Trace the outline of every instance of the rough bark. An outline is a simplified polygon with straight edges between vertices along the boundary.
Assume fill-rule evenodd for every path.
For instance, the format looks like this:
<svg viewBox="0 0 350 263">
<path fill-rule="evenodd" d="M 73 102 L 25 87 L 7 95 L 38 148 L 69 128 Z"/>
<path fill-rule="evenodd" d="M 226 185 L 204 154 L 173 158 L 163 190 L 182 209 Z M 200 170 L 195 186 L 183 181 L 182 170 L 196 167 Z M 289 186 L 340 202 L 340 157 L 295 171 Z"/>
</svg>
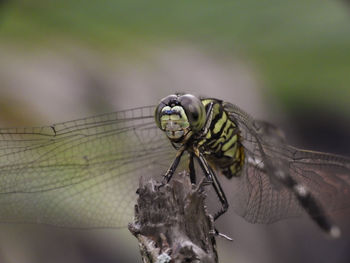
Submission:
<svg viewBox="0 0 350 263">
<path fill-rule="evenodd" d="M 148 263 L 183 262 L 204 262 L 209 263 L 218 262 L 215 239 L 214 230 L 213 218 L 208 214 L 204 203 L 205 195 L 200 184 L 196 186 L 190 184 L 189 177 L 185 172 L 173 177 L 169 184 L 159 188 L 160 184 L 152 179 L 147 181 L 141 178 L 138 192 L 139 196 L 135 210 L 135 218 L 133 223 L 129 224 L 129 229 L 134 236 L 138 239 L 141 254 L 143 261 Z"/>
</svg>

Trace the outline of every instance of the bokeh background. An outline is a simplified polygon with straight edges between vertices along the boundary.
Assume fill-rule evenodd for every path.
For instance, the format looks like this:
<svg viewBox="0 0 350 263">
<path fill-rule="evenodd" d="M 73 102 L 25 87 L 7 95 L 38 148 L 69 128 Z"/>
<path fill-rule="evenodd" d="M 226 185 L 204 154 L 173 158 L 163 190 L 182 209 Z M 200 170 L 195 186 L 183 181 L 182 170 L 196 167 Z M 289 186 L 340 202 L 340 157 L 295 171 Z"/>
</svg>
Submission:
<svg viewBox="0 0 350 263">
<path fill-rule="evenodd" d="M 166 95 L 176 92 L 186 92 L 223 99 L 235 103 L 255 117 L 273 122 L 284 129 L 291 144 L 301 147 L 341 154 L 350 156 L 350 8 L 348 1 L 297 0 L 279 1 L 275 0 L 197 1 L 134 1 L 114 0 L 106 1 L 0 0 L 0 123 L 1 127 L 44 125 L 106 112 L 153 104 Z M 231 212 L 218 222 L 218 228 L 234 238 L 234 243 L 218 240 L 220 262 L 350 262 L 349 211 L 340 211 L 334 217 L 343 228 L 344 236 L 337 240 L 328 239 L 309 219 L 293 219 L 266 226 L 248 224 Z M 62 229 L 56 230 L 44 227 L 23 227 L 6 225 L 0 227 L 0 261 L 8 263 L 72 262 L 83 263 L 141 262 L 136 240 L 125 230 L 74 231 Z"/>
</svg>

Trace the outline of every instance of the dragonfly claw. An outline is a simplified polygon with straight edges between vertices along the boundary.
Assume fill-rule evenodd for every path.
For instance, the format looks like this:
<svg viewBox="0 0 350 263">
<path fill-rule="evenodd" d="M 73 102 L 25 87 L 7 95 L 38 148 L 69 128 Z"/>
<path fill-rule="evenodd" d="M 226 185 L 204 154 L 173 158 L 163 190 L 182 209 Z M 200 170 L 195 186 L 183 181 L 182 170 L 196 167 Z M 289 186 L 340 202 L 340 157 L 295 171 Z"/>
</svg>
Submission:
<svg viewBox="0 0 350 263">
<path fill-rule="evenodd" d="M 225 239 L 229 241 L 233 242 L 233 239 L 230 237 L 222 233 L 220 233 L 215 227 L 215 235 Z"/>
</svg>

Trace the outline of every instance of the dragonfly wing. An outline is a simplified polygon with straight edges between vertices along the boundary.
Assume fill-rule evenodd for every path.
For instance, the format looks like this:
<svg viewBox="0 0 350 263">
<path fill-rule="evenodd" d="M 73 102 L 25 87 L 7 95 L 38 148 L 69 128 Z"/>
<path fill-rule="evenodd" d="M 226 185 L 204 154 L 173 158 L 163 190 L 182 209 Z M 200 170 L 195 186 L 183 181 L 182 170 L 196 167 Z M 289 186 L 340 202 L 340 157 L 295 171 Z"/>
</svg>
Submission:
<svg viewBox="0 0 350 263">
<path fill-rule="evenodd" d="M 271 183 L 271 178 L 265 171 L 261 169 L 261 162 L 259 165 L 251 163 L 246 163 L 240 176 L 231 179 L 234 180 L 235 202 L 233 203 L 233 207 L 237 213 L 251 223 L 272 223 L 285 218 L 299 216 L 303 211 L 294 194 L 290 190 L 285 187 L 280 186 L 275 187 L 275 183 Z"/>
<path fill-rule="evenodd" d="M 350 207 L 350 160 L 344 157 L 330 154 L 310 151 L 300 150 L 290 146 L 283 148 L 284 151 L 288 150 L 289 160 L 289 166 L 290 172 L 295 179 L 306 186 L 321 203 L 326 210 L 330 212 Z"/>
<path fill-rule="evenodd" d="M 295 193 L 283 185 L 275 175 L 277 171 L 281 171 L 299 184 L 305 186 L 306 188 L 327 213 L 332 211 L 350 206 L 350 159 L 330 154 L 301 150 L 285 144 L 280 131 L 265 123 L 255 121 L 247 114 L 234 105 L 227 103 L 225 107 L 231 119 L 237 123 L 241 131 L 242 141 L 245 148 L 245 163 L 241 175 L 233 179 L 235 183 L 234 190 L 236 199 L 233 205 L 237 213 L 251 223 L 271 223 L 282 219 L 301 215 L 304 211 L 297 199 Z"/>
<path fill-rule="evenodd" d="M 40 223 L 58 226 L 83 228 L 116 227 L 126 226 L 131 221 L 133 212 L 133 204 L 136 198 L 135 192 L 137 188 L 140 176 L 161 175 L 166 169 L 174 155 L 174 151 L 167 140 L 155 124 L 153 115 L 154 107 L 144 107 L 131 110 L 107 114 L 89 118 L 39 128 L 5 129 L 0 130 L 0 222 Z"/>
</svg>

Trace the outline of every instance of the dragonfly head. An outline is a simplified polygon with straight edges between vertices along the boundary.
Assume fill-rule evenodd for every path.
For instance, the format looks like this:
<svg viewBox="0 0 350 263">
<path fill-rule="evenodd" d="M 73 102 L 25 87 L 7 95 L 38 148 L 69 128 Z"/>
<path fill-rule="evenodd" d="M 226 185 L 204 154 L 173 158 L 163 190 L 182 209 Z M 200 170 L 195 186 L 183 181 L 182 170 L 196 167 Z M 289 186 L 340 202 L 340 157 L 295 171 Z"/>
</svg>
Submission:
<svg viewBox="0 0 350 263">
<path fill-rule="evenodd" d="M 183 140 L 189 132 L 195 133 L 200 131 L 203 127 L 205 123 L 206 117 L 206 112 L 201 100 L 194 96 L 189 94 L 175 95 L 170 95 L 162 99 L 156 108 L 155 113 L 155 120 L 159 128 L 165 132 L 167 136 L 171 141 L 178 142 Z"/>
</svg>

